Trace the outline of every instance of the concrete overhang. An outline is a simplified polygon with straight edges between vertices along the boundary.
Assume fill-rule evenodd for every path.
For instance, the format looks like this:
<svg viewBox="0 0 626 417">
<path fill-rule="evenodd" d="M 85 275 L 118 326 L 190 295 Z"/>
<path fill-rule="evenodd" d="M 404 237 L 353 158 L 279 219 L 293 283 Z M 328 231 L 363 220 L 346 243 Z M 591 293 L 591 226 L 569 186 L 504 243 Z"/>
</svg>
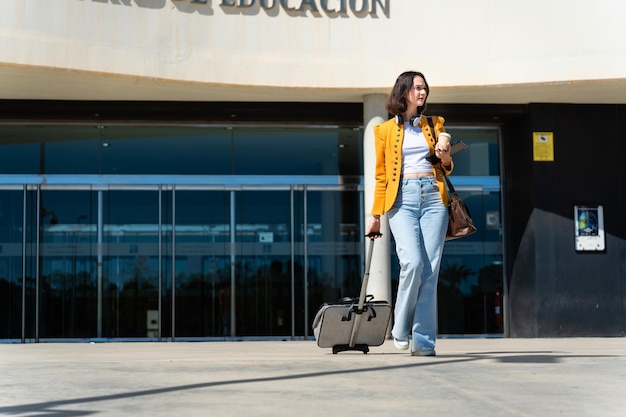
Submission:
<svg viewBox="0 0 626 417">
<path fill-rule="evenodd" d="M 54 68 L 26 67 L 0 64 L 0 99 L 65 100 L 98 100 L 189 101 L 275 102 L 362 102 L 366 94 L 387 94 L 392 86 L 365 88 L 297 88 L 277 86 L 231 85 L 148 78 L 113 74 L 70 70 Z M 607 79 L 502 85 L 458 86 L 443 86 L 431 85 L 430 103 L 497 104 L 564 103 L 626 104 L 626 79 Z"/>
</svg>

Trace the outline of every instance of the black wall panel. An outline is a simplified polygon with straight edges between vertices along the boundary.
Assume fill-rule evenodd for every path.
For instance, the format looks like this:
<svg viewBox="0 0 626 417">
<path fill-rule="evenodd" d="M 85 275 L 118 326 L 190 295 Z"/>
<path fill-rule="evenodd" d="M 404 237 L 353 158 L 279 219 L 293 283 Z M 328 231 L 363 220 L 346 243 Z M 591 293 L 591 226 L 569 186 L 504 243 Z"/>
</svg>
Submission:
<svg viewBox="0 0 626 417">
<path fill-rule="evenodd" d="M 609 105 L 534 104 L 529 106 L 527 126 L 522 122 L 510 123 L 504 128 L 505 206 L 507 233 L 510 335 L 520 337 L 583 336 L 624 336 L 626 327 L 626 265 L 624 216 L 626 209 L 624 198 L 626 171 L 620 161 L 626 125 L 625 106 Z M 602 252 L 576 252 L 574 237 L 574 207 L 578 204 L 599 204 L 604 206 L 605 218 L 606 250 Z M 534 162 L 532 158 L 532 131 L 554 132 L 554 162 Z"/>
</svg>

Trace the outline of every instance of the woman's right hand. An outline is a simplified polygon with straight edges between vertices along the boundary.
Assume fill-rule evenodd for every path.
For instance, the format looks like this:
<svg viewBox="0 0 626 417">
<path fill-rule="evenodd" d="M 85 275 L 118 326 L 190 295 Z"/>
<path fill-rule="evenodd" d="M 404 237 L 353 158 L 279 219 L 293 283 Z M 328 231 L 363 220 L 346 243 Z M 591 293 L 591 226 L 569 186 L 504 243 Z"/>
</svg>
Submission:
<svg viewBox="0 0 626 417">
<path fill-rule="evenodd" d="M 380 217 L 377 217 L 371 216 L 366 228 L 365 235 L 376 234 L 380 234 Z M 380 236 L 375 236 L 375 238 L 379 237 Z"/>
</svg>

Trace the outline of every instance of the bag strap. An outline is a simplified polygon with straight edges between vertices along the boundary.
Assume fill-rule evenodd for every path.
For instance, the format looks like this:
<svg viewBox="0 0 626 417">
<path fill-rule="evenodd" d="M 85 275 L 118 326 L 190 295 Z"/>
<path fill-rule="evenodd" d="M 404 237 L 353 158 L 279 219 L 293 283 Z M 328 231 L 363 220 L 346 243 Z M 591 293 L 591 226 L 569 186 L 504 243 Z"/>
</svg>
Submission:
<svg viewBox="0 0 626 417">
<path fill-rule="evenodd" d="M 448 190 L 450 195 L 456 194 L 456 192 L 445 171 L 442 166 L 440 169 L 445 180 L 447 184 Z M 434 127 L 434 123 L 431 116 L 427 116 L 427 120 L 432 133 L 435 137 L 436 140 L 437 138 L 437 133 Z M 437 160 L 437 164 L 440 164 L 440 160 L 434 154 L 433 157 Z"/>
<path fill-rule="evenodd" d="M 453 186 L 445 172 L 446 171 L 442 169 L 443 176 L 447 184 L 448 190 L 450 195 L 456 194 L 456 192 Z"/>
<path fill-rule="evenodd" d="M 430 128 L 432 134 L 435 138 L 435 142 L 437 139 L 437 134 L 435 130 L 432 118 L 432 116 L 426 116 L 426 119 Z M 435 166 L 440 163 L 440 159 L 437 157 L 435 153 L 432 154 L 425 158 Z"/>
</svg>

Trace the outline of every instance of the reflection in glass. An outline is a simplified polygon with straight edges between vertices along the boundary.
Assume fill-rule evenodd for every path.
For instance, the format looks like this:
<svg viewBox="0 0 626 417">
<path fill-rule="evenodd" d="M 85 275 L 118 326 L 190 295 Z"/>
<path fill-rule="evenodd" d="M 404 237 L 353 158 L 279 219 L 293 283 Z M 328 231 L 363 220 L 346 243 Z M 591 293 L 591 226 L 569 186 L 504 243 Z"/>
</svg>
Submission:
<svg viewBox="0 0 626 417">
<path fill-rule="evenodd" d="M 25 335 L 29 338 L 38 333 L 43 338 L 218 338 L 311 336 L 310 322 L 321 303 L 358 295 L 364 259 L 361 230 L 363 193 L 347 184 L 355 178 L 362 182 L 362 130 L 326 127 L 109 126 L 0 126 L 0 174 L 120 174 L 122 189 L 115 190 L 104 176 L 96 191 L 71 189 L 66 183 L 41 190 L 41 206 L 38 212 L 38 175 L 27 190 L 0 190 L 0 338 L 20 338 L 24 306 Z M 440 334 L 502 332 L 495 315 L 497 291 L 502 284 L 501 212 L 499 187 L 483 188 L 484 182 L 498 183 L 498 129 L 485 127 L 449 127 L 454 140 L 463 139 L 471 148 L 455 156 L 455 179 L 473 179 L 472 186 L 456 187 L 470 208 L 480 232 L 471 237 L 446 243 L 440 282 Z M 279 175 L 278 182 L 249 186 L 249 176 Z M 329 175 L 333 186 L 307 184 L 308 176 Z M 224 189 L 200 189 L 205 185 L 197 175 L 205 175 L 210 188 L 223 181 Z M 102 233 L 102 271 L 98 270 L 98 233 Z M 397 261 L 392 261 L 392 284 L 397 287 Z M 98 225 L 98 202 L 102 201 L 102 226 Z M 155 185 L 153 174 L 164 174 L 161 185 Z M 195 178 L 193 185 L 186 189 L 185 175 Z M 22 250 L 25 257 L 26 278 L 22 277 Z M 26 212 L 26 230 L 21 226 Z"/>
<path fill-rule="evenodd" d="M 359 208 L 360 193 L 355 191 L 310 191 L 307 195 L 307 210 L 308 214 L 307 235 L 308 282 L 309 288 L 308 317 L 311 322 L 320 306 L 325 302 L 336 301 L 344 297 L 358 297 L 360 292 L 362 241 L 360 235 L 360 226 L 361 212 Z"/>
<path fill-rule="evenodd" d="M 105 194 L 103 215 L 104 221 L 103 239 L 105 250 L 103 258 L 103 306 L 104 334 L 108 337 L 155 337 L 153 325 L 149 319 L 154 319 L 154 311 L 158 311 L 159 303 L 159 255 L 158 236 L 159 214 L 159 196 L 157 191 L 110 191 Z"/>
<path fill-rule="evenodd" d="M 446 131 L 452 135 L 452 143 L 460 139 L 468 145 L 468 149 L 462 151 L 454 155 L 454 176 L 499 176 L 498 129 L 491 127 L 449 127 Z"/>
<path fill-rule="evenodd" d="M 291 238 L 292 233 L 291 222 L 291 193 L 287 191 L 243 191 L 237 193 L 235 200 L 235 221 L 236 225 L 235 236 L 235 285 L 230 289 L 235 292 L 236 334 L 242 336 L 290 336 L 291 332 L 292 291 Z M 297 281 L 302 277 L 295 277 Z"/>
<path fill-rule="evenodd" d="M 501 231 L 499 218 L 500 208 L 500 192 L 458 192 L 467 205 L 479 232 L 466 238 L 446 242 L 439 281 L 439 332 L 445 334 L 485 334 L 502 332 L 501 322 L 496 315 L 496 293 L 501 292 L 503 275 L 502 264 L 503 257 L 501 241 Z M 488 217 L 485 213 L 492 213 Z"/>
<path fill-rule="evenodd" d="M 43 338 L 88 338 L 97 336 L 97 284 L 95 248 L 93 220 L 94 218 L 93 193 L 89 191 L 57 191 L 43 190 L 41 194 L 40 233 L 41 232 L 39 297 L 40 301 L 39 322 L 39 336 Z"/>
<path fill-rule="evenodd" d="M 335 127 L 295 127 L 291 128 L 182 126 L 132 125 L 42 125 L 32 126 L 0 126 L 0 174 L 68 174 L 167 175 L 340 175 L 362 176 L 361 130 Z"/>
<path fill-rule="evenodd" d="M 176 337 L 230 337 L 231 292 L 230 251 L 230 193 L 226 191 L 175 191 L 176 209 L 176 226 L 175 241 L 176 245 L 175 302 Z"/>
<path fill-rule="evenodd" d="M 23 200 L 24 190 L 1 190 L 0 195 L 0 339 L 19 339 L 23 336 L 21 326 L 22 320 L 23 294 L 22 253 L 22 240 Z M 32 294 L 32 286 L 28 286 L 29 298 Z M 32 284 L 32 276 L 28 276 L 27 283 Z M 32 333 L 32 328 L 29 328 L 29 333 Z"/>
<path fill-rule="evenodd" d="M 152 126 L 138 127 L 114 126 L 104 128 L 101 141 L 102 169 L 102 174 L 135 174 L 139 175 L 154 174 L 193 175 L 223 175 L 232 173 L 231 162 L 231 132 L 224 128 L 176 127 L 166 127 Z"/>
<path fill-rule="evenodd" d="M 361 159 L 361 132 L 353 129 L 317 128 L 279 129 L 252 129 L 238 128 L 234 130 L 233 173 L 239 175 L 362 175 Z"/>
</svg>

